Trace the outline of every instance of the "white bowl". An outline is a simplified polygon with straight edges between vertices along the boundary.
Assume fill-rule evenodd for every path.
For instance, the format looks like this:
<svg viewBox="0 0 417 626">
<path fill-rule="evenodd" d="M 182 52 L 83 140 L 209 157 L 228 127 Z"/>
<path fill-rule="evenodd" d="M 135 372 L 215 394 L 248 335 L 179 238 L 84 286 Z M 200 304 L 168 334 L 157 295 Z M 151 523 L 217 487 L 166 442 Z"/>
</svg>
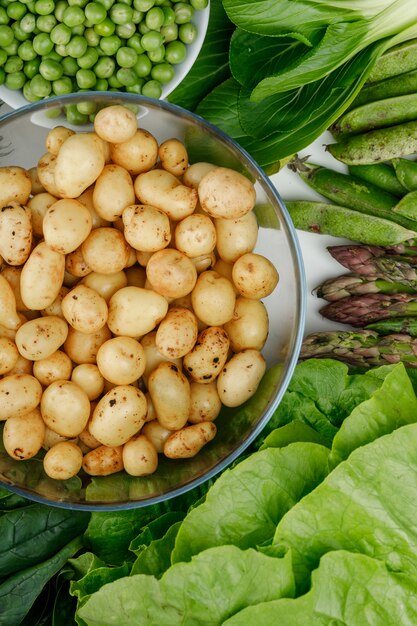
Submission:
<svg viewBox="0 0 417 626">
<path fill-rule="evenodd" d="M 198 34 L 194 42 L 187 46 L 187 55 L 184 61 L 174 67 L 175 71 L 174 78 L 167 84 L 163 86 L 162 90 L 161 99 L 165 99 L 182 81 L 188 73 L 196 60 L 199 54 L 205 38 L 208 26 L 210 14 L 210 0 L 206 9 L 195 11 L 192 22 L 197 26 Z M 11 90 L 4 85 L 0 85 L 0 99 L 13 109 L 17 109 L 29 104 L 23 95 L 22 90 Z"/>
</svg>

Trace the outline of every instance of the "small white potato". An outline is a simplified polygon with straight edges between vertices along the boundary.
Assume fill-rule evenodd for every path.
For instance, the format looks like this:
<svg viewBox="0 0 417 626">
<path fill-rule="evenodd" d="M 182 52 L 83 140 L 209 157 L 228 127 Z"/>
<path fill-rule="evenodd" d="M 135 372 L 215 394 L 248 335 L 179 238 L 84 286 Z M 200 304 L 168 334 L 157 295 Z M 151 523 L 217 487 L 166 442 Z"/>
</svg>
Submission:
<svg viewBox="0 0 417 626">
<path fill-rule="evenodd" d="M 196 345 L 183 359 L 183 366 L 189 376 L 193 381 L 205 384 L 212 382 L 218 375 L 222 369 L 227 359 L 229 347 L 229 340 L 226 332 L 220 327 L 210 326 L 199 334 Z"/>
<path fill-rule="evenodd" d="M 208 270 L 200 274 L 191 295 L 192 306 L 197 317 L 210 326 L 220 326 L 230 320 L 233 316 L 236 297 L 233 285 L 228 279 L 212 270 Z"/>
<path fill-rule="evenodd" d="M 168 361 L 176 365 L 176 366 L 180 371 L 182 368 L 181 358 L 175 358 L 163 355 L 158 349 L 156 345 L 156 332 L 152 331 L 142 337 L 140 341 L 145 353 L 145 369 L 142 376 L 147 387 L 149 374 L 162 362 Z"/>
<path fill-rule="evenodd" d="M 70 358 L 62 350 L 58 350 L 46 358 L 35 361 L 33 365 L 33 374 L 39 381 L 45 387 L 58 380 L 68 380 L 71 378 L 72 368 L 72 363 Z"/>
<path fill-rule="evenodd" d="M 102 171 L 105 164 L 105 158 L 101 139 L 93 133 L 77 133 L 67 138 L 63 144 L 56 158 L 54 173 L 55 184 L 58 191 L 58 196 L 64 198 L 76 198 L 91 185 L 94 183 Z"/>
<path fill-rule="evenodd" d="M 1 275 L 6 279 L 11 287 L 15 297 L 16 303 L 16 310 L 19 312 L 26 312 L 27 310 L 25 305 L 22 300 L 21 296 L 20 283 L 22 268 L 13 266 L 5 266 L 1 271 Z"/>
<path fill-rule="evenodd" d="M 45 427 L 45 432 L 42 447 L 44 450 L 48 450 L 56 444 L 60 442 L 67 441 L 72 442 L 76 444 L 78 443 L 78 437 L 68 438 L 58 434 L 46 426 Z"/>
<path fill-rule="evenodd" d="M 26 204 L 29 198 L 31 191 L 32 183 L 30 174 L 26 169 L 16 166 L 11 166 L 7 167 L 0 167 L 0 209 L 6 206 L 11 202 L 15 202 L 19 204 Z"/>
<path fill-rule="evenodd" d="M 84 471 L 88 474 L 94 476 L 105 476 L 113 474 L 123 470 L 123 458 L 122 456 L 123 446 L 111 447 L 100 445 L 86 454 L 84 457 L 82 466 Z"/>
<path fill-rule="evenodd" d="M 171 248 L 167 248 L 154 253 L 149 260 L 146 267 L 146 274 L 155 291 L 164 296 L 171 298 L 178 298 L 186 295 L 192 291 L 197 281 L 197 271 L 191 260 L 187 256 L 181 252 Z"/>
<path fill-rule="evenodd" d="M 45 191 L 40 181 L 38 176 L 37 167 L 35 166 L 27 170 L 29 175 L 31 179 L 31 194 L 34 195 L 39 194 Z"/>
<path fill-rule="evenodd" d="M 217 388 L 221 402 L 226 406 L 231 407 L 239 406 L 254 395 L 265 372 L 266 368 L 266 362 L 259 350 L 247 349 L 234 355 L 224 366 L 217 379 Z"/>
<path fill-rule="evenodd" d="M 175 242 L 176 248 L 185 254 L 189 257 L 196 257 L 209 254 L 213 251 L 216 245 L 216 229 L 211 219 L 207 215 L 195 213 L 178 222 L 175 229 Z"/>
<path fill-rule="evenodd" d="M 196 268 L 197 274 L 201 274 L 203 272 L 208 270 L 213 269 L 216 262 L 216 257 L 214 252 L 209 253 L 209 254 L 191 258 L 191 260 Z"/>
<path fill-rule="evenodd" d="M 47 192 L 42 192 L 31 197 L 26 206 L 31 210 L 31 215 L 33 235 L 36 237 L 43 237 L 43 223 L 44 217 L 50 207 L 57 201 L 57 197 L 54 196 Z"/>
<path fill-rule="evenodd" d="M 11 417 L 5 422 L 3 433 L 3 443 L 7 453 L 16 460 L 24 460 L 32 458 L 38 453 L 42 446 L 45 432 L 45 426 L 38 407 L 24 415 Z"/>
<path fill-rule="evenodd" d="M 250 180 L 243 175 L 236 171 L 228 168 L 219 167 L 209 172 L 201 179 L 198 188 L 198 193 L 200 202 L 202 207 L 211 217 L 218 218 L 235 219 L 243 216 L 254 208 L 256 200 L 256 192 L 254 186 Z"/>
<path fill-rule="evenodd" d="M 148 380 L 148 390 L 153 403 L 157 419 L 162 426 L 170 430 L 178 430 L 184 427 L 188 419 L 190 412 L 191 403 L 190 390 L 190 385 L 187 379 L 177 367 L 172 362 L 161 362 L 150 374 Z"/>
<path fill-rule="evenodd" d="M 251 211 L 241 217 L 234 219 L 228 219 L 218 218 L 214 220 L 217 239 L 216 247 L 219 257 L 227 262 L 234 262 L 242 255 L 253 250 L 256 244 L 258 235 L 258 226 L 255 214 Z"/>
<path fill-rule="evenodd" d="M 104 388 L 104 379 L 98 368 L 95 364 L 79 364 L 72 370 L 71 377 L 72 382 L 76 383 L 79 387 L 85 391 L 90 401 L 96 400 L 101 394 Z"/>
<path fill-rule="evenodd" d="M 45 473 L 51 478 L 58 480 L 67 480 L 78 474 L 82 466 L 83 456 L 81 449 L 77 444 L 68 441 L 64 441 L 55 444 L 47 451 L 43 460 L 43 465 Z"/>
<path fill-rule="evenodd" d="M 169 309 L 165 318 L 161 321 L 157 330 L 155 340 L 157 349 L 162 355 L 173 358 L 180 358 L 192 350 L 197 340 L 198 330 L 197 320 L 194 314 L 188 309 L 179 307 L 174 307 Z"/>
<path fill-rule="evenodd" d="M 135 202 L 135 194 L 131 176 L 127 170 L 116 164 L 110 164 L 105 166 L 95 183 L 93 195 L 93 201 L 95 210 L 99 216 L 108 221 L 113 221 L 122 215 L 124 209 Z"/>
<path fill-rule="evenodd" d="M 89 422 L 86 427 L 79 436 L 79 441 L 92 450 L 101 446 L 100 442 L 96 438 L 92 436 L 89 430 Z M 91 415 L 95 408 L 96 403 L 91 403 L 92 408 Z"/>
<path fill-rule="evenodd" d="M 10 417 L 24 415 L 37 407 L 41 399 L 42 393 L 42 388 L 39 382 L 34 376 L 27 374 L 16 374 L 12 375 L 7 375 L 0 380 L 0 420 L 6 420 Z"/>
<path fill-rule="evenodd" d="M 93 271 L 104 274 L 112 274 L 120 271 L 124 269 L 127 263 L 129 255 L 128 246 L 124 238 L 123 234 L 114 228 L 102 227 L 93 230 L 82 245 L 82 253 L 86 262 Z"/>
<path fill-rule="evenodd" d="M 131 337 L 119 336 L 111 339 L 102 344 L 97 353 L 97 366 L 103 377 L 107 380 L 117 385 L 123 385 L 130 384 L 139 379 L 145 370 L 146 360 L 144 348 L 137 340 Z"/>
<path fill-rule="evenodd" d="M 210 422 L 201 422 L 201 423 L 186 427 L 172 434 L 165 443 L 164 448 L 164 454 L 169 458 L 175 459 L 182 458 L 192 458 L 200 451 L 202 447 L 211 441 L 216 435 L 217 429 L 214 423 Z"/>
<path fill-rule="evenodd" d="M 68 326 L 66 322 L 57 316 L 47 316 L 30 320 L 20 326 L 16 333 L 15 341 L 20 354 L 26 358 L 35 361 L 46 358 L 53 354 L 66 340 L 68 333 Z"/>
<path fill-rule="evenodd" d="M 28 374 L 33 375 L 33 362 L 25 358 L 19 354 L 16 362 L 13 368 L 7 373 L 8 375 L 23 374 Z"/>
<path fill-rule="evenodd" d="M 157 325 L 166 315 L 168 308 L 168 301 L 161 295 L 152 290 L 131 286 L 127 286 L 117 291 L 110 299 L 109 304 L 108 325 L 112 333 L 116 335 L 122 335 L 135 338 L 142 336 L 154 329 Z"/>
<path fill-rule="evenodd" d="M 171 240 L 170 224 L 169 219 L 165 212 L 158 208 L 147 205 L 132 204 L 124 209 L 122 217 L 124 228 L 124 235 L 127 242 L 136 250 L 147 252 L 155 252 L 167 247 Z"/>
<path fill-rule="evenodd" d="M 66 380 L 57 380 L 52 383 L 45 389 L 41 399 L 40 405 L 42 416 L 47 426 L 52 430 L 65 437 L 76 437 L 83 431 L 88 421 L 90 413 L 90 402 L 85 391 L 72 381 Z"/>
<path fill-rule="evenodd" d="M 86 207 L 75 199 L 66 198 L 57 201 L 49 208 L 44 217 L 43 224 L 43 232 L 45 241 L 51 249 L 63 254 L 67 254 L 77 249 L 88 236 L 92 227 L 92 219 L 90 213 Z"/>
<path fill-rule="evenodd" d="M 128 285 L 127 271 L 122 271 L 123 270 L 110 274 L 102 274 L 95 272 L 91 272 L 81 280 L 81 284 L 82 284 L 94 290 L 108 303 L 112 295 L 122 288 Z"/>
<path fill-rule="evenodd" d="M 279 276 L 277 271 L 271 261 L 262 255 L 253 253 L 248 253 L 241 256 L 234 264 L 232 274 L 234 283 L 241 295 L 248 298 L 259 299 L 263 298 L 271 294 L 277 285 L 279 280 Z"/>
<path fill-rule="evenodd" d="M 100 346 L 111 337 L 111 332 L 107 325 L 104 325 L 101 329 L 94 333 L 83 333 L 74 329 L 71 326 L 68 330 L 68 336 L 64 345 L 64 349 L 66 353 L 74 363 L 80 364 L 83 363 L 96 363 L 96 356 Z"/>
<path fill-rule="evenodd" d="M 158 145 L 156 140 L 151 133 L 143 129 L 137 129 L 132 137 L 125 141 L 117 143 L 111 143 L 110 148 L 110 153 L 112 162 L 126 169 L 131 175 L 135 176 L 141 173 L 149 170 L 155 165 L 158 155 Z"/>
<path fill-rule="evenodd" d="M 205 384 L 195 382 L 191 382 L 190 388 L 191 396 L 191 411 L 188 420 L 190 423 L 195 424 L 208 421 L 214 421 L 218 415 L 222 405 L 217 390 L 216 382 Z"/>
<path fill-rule="evenodd" d="M 91 268 L 86 261 L 83 254 L 81 244 L 76 250 L 66 255 L 65 262 L 65 267 L 66 273 L 71 274 L 75 279 L 82 278 L 89 275 L 92 271 Z"/>
<path fill-rule="evenodd" d="M 141 174 L 135 179 L 134 186 L 136 196 L 142 204 L 151 205 L 164 211 L 170 219 L 177 221 L 184 218 L 193 213 L 197 205 L 198 195 L 196 190 L 181 184 L 181 182 L 175 176 L 164 170 L 158 169 L 154 169 Z"/>
<path fill-rule="evenodd" d="M 12 339 L 5 337 L 0 337 L 0 376 L 9 373 L 15 366 L 18 360 L 19 352 L 15 343 Z"/>
<path fill-rule="evenodd" d="M 131 385 L 118 385 L 109 391 L 100 399 L 95 408 L 89 424 L 90 433 L 99 441 L 104 445 L 113 447 L 121 445 L 125 443 L 133 436 L 138 433 L 145 422 L 147 409 L 146 400 L 145 396 L 142 391 Z"/>
<path fill-rule="evenodd" d="M 137 265 L 125 269 L 125 273 L 124 271 L 127 281 L 127 285 L 130 286 L 144 287 L 146 280 L 146 272 L 144 268 Z M 125 284 L 121 286 L 126 286 Z"/>
<path fill-rule="evenodd" d="M 32 226 L 30 209 L 23 205 L 15 202 L 10 202 L 0 210 L 0 253 L 7 264 L 14 266 L 22 265 L 27 259 L 31 251 L 32 243 Z"/>
<path fill-rule="evenodd" d="M 151 441 L 141 434 L 130 439 L 123 447 L 123 462 L 125 471 L 132 476 L 146 476 L 155 472 L 158 465 L 158 453 Z"/>
<path fill-rule="evenodd" d="M 175 138 L 174 138 L 163 141 L 159 146 L 158 155 L 163 168 L 175 176 L 182 176 L 188 168 L 188 154 L 185 146 L 182 142 Z"/>
<path fill-rule="evenodd" d="M 218 166 L 211 163 L 205 162 L 196 162 L 188 167 L 183 176 L 183 183 L 186 185 L 195 189 L 198 189 L 201 179 L 209 172 L 217 168 Z"/>
<path fill-rule="evenodd" d="M 248 299 L 241 296 L 236 299 L 235 309 L 232 319 L 224 325 L 224 330 L 228 333 L 231 348 L 235 353 L 250 348 L 260 350 L 262 349 L 268 336 L 269 324 L 268 313 L 264 304 L 259 300 Z"/>
<path fill-rule="evenodd" d="M 169 430 L 165 428 L 155 419 L 146 423 L 141 430 L 141 434 L 143 434 L 152 444 L 158 453 L 163 453 L 164 444 L 173 431 Z"/>
<path fill-rule="evenodd" d="M 81 195 L 76 198 L 82 204 L 89 210 L 92 220 L 92 229 L 102 227 L 106 227 L 111 225 L 109 221 L 99 216 L 95 209 L 93 200 L 94 192 L 94 185 L 85 190 Z"/>
<path fill-rule="evenodd" d="M 79 284 L 69 291 L 62 301 L 62 311 L 64 316 L 67 321 L 74 329 L 84 333 L 94 333 L 100 330 L 106 324 L 108 315 L 108 309 L 107 304 L 103 297 L 94 290 L 88 287 L 83 284 Z"/>
<path fill-rule="evenodd" d="M 33 249 L 28 259 L 23 267 L 21 275 L 21 293 L 22 299 L 27 309 L 41 310 L 51 305 L 58 295 L 63 283 L 65 268 L 65 256 L 62 254 L 53 250 L 43 241 Z"/>
<path fill-rule="evenodd" d="M 45 142 L 45 146 L 47 151 L 55 156 L 58 154 L 63 143 L 71 136 L 75 134 L 74 130 L 61 126 L 56 126 L 49 131 L 46 137 Z"/>
<path fill-rule="evenodd" d="M 62 286 L 56 298 L 52 303 L 52 304 L 47 307 L 41 311 L 41 316 L 48 316 L 50 315 L 60 317 L 61 319 L 65 319 L 62 310 L 62 301 L 63 299 L 69 291 L 69 288 Z"/>
<path fill-rule="evenodd" d="M 0 273 L 0 324 L 6 328 L 12 331 L 16 330 L 21 324 L 21 320 L 16 309 L 16 299 L 11 286 L 4 276 Z"/>
<path fill-rule="evenodd" d="M 122 105 L 113 105 L 102 108 L 96 115 L 94 121 L 94 129 L 98 136 L 104 140 L 113 143 L 119 143 L 127 141 L 135 135 L 137 128 L 137 120 L 133 111 Z"/>
<path fill-rule="evenodd" d="M 47 152 L 40 158 L 37 164 L 37 173 L 41 184 L 46 192 L 59 199 L 60 195 L 59 190 L 55 182 L 55 173 L 56 161 L 57 157 Z"/>
</svg>

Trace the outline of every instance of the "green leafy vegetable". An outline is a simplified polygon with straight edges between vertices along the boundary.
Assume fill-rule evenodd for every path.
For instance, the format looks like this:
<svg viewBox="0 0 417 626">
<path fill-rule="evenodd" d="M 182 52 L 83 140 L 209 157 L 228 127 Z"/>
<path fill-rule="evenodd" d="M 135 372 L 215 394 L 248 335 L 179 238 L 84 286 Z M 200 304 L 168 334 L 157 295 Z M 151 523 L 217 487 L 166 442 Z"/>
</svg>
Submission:
<svg viewBox="0 0 417 626">
<path fill-rule="evenodd" d="M 88 626 L 135 626 L 142 624 L 157 626 L 219 626 L 229 617 L 245 607 L 281 597 L 293 596 L 294 586 L 290 555 L 280 559 L 268 557 L 251 549 L 243 551 L 233 546 L 223 546 L 205 551 L 197 556 L 189 563 L 182 563 L 172 566 L 159 581 L 155 577 L 139 575 L 117 581 L 93 594 L 83 607 L 79 610 L 79 614 Z"/>
<path fill-rule="evenodd" d="M 154 576 L 159 579 L 165 571 L 171 566 L 171 555 L 175 545 L 176 537 L 182 522 L 175 522 L 166 532 L 164 536 L 159 539 L 153 540 L 138 556 L 131 569 L 131 575 L 140 574 L 146 574 Z"/>
</svg>

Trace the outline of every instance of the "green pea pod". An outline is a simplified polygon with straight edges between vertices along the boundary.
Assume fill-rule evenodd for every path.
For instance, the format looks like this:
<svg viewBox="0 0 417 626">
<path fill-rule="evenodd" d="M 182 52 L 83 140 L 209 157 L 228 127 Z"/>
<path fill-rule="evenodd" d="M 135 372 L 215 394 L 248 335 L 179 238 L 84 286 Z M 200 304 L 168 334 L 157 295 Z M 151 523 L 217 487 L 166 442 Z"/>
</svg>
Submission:
<svg viewBox="0 0 417 626">
<path fill-rule="evenodd" d="M 401 184 L 408 190 L 411 191 L 417 190 L 417 162 L 402 158 L 392 159 L 392 161 L 396 175 Z"/>
<path fill-rule="evenodd" d="M 407 189 L 402 186 L 395 173 L 395 170 L 389 165 L 385 163 L 376 163 L 378 164 L 362 165 L 351 165 L 349 168 L 349 172 L 355 177 L 370 183 L 392 194 L 397 197 L 402 197 L 407 193 Z"/>
<path fill-rule="evenodd" d="M 393 212 L 397 214 L 405 217 L 409 219 L 417 220 L 417 190 L 410 192 L 399 201 L 397 205 L 393 208 Z"/>
<path fill-rule="evenodd" d="M 366 133 L 352 136 L 339 143 L 328 144 L 326 148 L 336 159 L 349 165 L 354 165 L 371 164 L 413 154 L 417 151 L 417 121 L 406 123 L 370 131 Z"/>
<path fill-rule="evenodd" d="M 377 60 L 367 80 L 371 83 L 411 71 L 417 68 L 417 39 L 413 39 L 392 47 Z"/>
<path fill-rule="evenodd" d="M 417 232 L 408 230 L 397 224 L 381 218 L 364 214 L 350 209 L 329 203 L 306 201 L 286 201 L 286 205 L 295 227 L 302 230 L 345 238 L 365 244 L 387 246 L 406 241 L 415 237 Z"/>
<path fill-rule="evenodd" d="M 354 109 L 367 103 L 408 94 L 417 93 L 417 70 L 413 70 L 375 83 L 366 84 L 360 91 L 358 95 L 353 101 L 348 110 Z"/>
</svg>

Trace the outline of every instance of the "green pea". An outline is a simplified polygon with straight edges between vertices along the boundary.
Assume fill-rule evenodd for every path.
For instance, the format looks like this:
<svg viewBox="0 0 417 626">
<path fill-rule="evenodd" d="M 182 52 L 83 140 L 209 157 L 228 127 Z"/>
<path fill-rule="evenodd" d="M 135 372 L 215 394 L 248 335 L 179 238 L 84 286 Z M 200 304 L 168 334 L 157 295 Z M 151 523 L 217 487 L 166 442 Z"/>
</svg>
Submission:
<svg viewBox="0 0 417 626">
<path fill-rule="evenodd" d="M 146 33 L 150 32 L 150 30 L 146 25 L 145 21 L 141 21 L 138 26 L 138 30 L 141 35 L 143 35 Z"/>
<path fill-rule="evenodd" d="M 56 61 L 50 60 L 46 60 L 41 62 L 39 69 L 39 73 L 40 73 L 42 77 L 48 81 L 52 81 L 57 80 L 61 77 L 63 73 L 63 69 L 61 64 Z"/>
<path fill-rule="evenodd" d="M 141 45 L 141 36 L 137 33 L 136 33 L 131 37 L 130 37 L 126 43 L 127 47 L 131 47 L 133 49 L 138 53 L 136 54 L 142 54 L 145 52 L 142 46 Z"/>
<path fill-rule="evenodd" d="M 192 6 L 183 2 L 176 3 L 174 8 L 175 16 L 175 22 L 180 25 L 189 22 L 192 18 L 194 14 L 194 10 Z"/>
<path fill-rule="evenodd" d="M 63 16 L 65 9 L 69 6 L 67 1 L 65 0 L 60 0 L 56 3 L 55 7 L 54 14 L 56 18 L 59 22 L 63 22 Z"/>
<path fill-rule="evenodd" d="M 26 77 L 23 71 L 19 71 L 11 73 L 6 73 L 5 82 L 6 87 L 12 90 L 18 90 L 22 89 L 26 81 Z"/>
<path fill-rule="evenodd" d="M 84 12 L 80 7 L 74 6 L 68 6 L 64 11 L 62 20 L 64 24 L 71 28 L 76 27 L 74 26 L 82 25 L 85 19 Z"/>
<path fill-rule="evenodd" d="M 142 95 L 152 98 L 159 99 L 162 93 L 162 87 L 160 83 L 156 80 L 150 80 L 145 83 L 142 87 Z"/>
<path fill-rule="evenodd" d="M 120 3 L 115 3 L 111 8 L 109 14 L 111 20 L 116 24 L 125 24 L 132 21 L 133 11 L 130 6 Z"/>
<path fill-rule="evenodd" d="M 65 108 L 65 113 L 67 121 L 71 124 L 76 125 L 82 125 L 86 124 L 89 120 L 88 115 L 83 114 L 79 112 L 76 105 L 67 105 Z"/>
<path fill-rule="evenodd" d="M 158 7 L 154 7 L 148 11 L 145 18 L 145 22 L 150 30 L 159 30 L 162 26 L 164 22 L 165 17 L 162 8 Z"/>
<path fill-rule="evenodd" d="M 152 68 L 151 75 L 152 79 L 159 81 L 160 83 L 164 85 L 170 82 L 174 78 L 175 72 L 173 66 L 167 63 L 161 63 L 156 65 Z"/>
<path fill-rule="evenodd" d="M 0 25 L 0 47 L 4 48 L 11 45 L 14 40 L 14 35 L 13 31 L 11 27 L 7 25 Z"/>
<path fill-rule="evenodd" d="M 34 15 L 30 13 L 27 13 L 20 21 L 20 27 L 22 31 L 29 34 L 33 32 L 35 30 L 36 26 L 36 19 Z"/>
<path fill-rule="evenodd" d="M 52 15 L 48 15 L 46 16 L 41 16 L 37 18 L 36 24 L 37 28 L 42 32 L 50 33 L 53 29 L 57 23 L 56 17 Z"/>
<path fill-rule="evenodd" d="M 108 56 L 112 56 L 116 54 L 122 43 L 120 38 L 116 34 L 108 37 L 103 37 L 100 41 L 100 47 L 103 52 Z"/>
<path fill-rule="evenodd" d="M 13 39 L 12 43 L 11 44 L 6 46 L 2 46 L 3 50 L 5 51 L 8 56 L 15 55 L 17 54 L 18 48 L 20 44 L 19 40 Z"/>
<path fill-rule="evenodd" d="M 104 21 L 99 24 L 95 24 L 94 27 L 94 31 L 101 37 L 107 37 L 112 36 L 115 31 L 116 26 L 109 17 L 106 17 Z"/>
<path fill-rule="evenodd" d="M 140 78 L 141 82 L 137 81 L 134 85 L 126 86 L 126 90 L 128 93 L 141 94 L 142 85 L 144 84 L 144 80 Z"/>
<path fill-rule="evenodd" d="M 185 44 L 180 41 L 174 41 L 169 43 L 166 47 L 165 57 L 167 62 L 173 64 L 177 64 L 181 63 L 185 60 L 186 56 L 186 48 Z"/>
<path fill-rule="evenodd" d="M 95 47 L 99 45 L 100 40 L 100 36 L 95 32 L 93 28 L 87 28 L 84 32 L 84 36 L 89 46 Z"/>
<path fill-rule="evenodd" d="M 149 58 L 152 63 L 160 63 L 164 60 L 165 56 L 165 48 L 163 45 L 156 49 L 157 50 L 149 51 L 147 54 Z"/>
<path fill-rule="evenodd" d="M 84 55 L 78 58 L 77 62 L 80 68 L 85 69 L 90 69 L 94 67 L 98 60 L 99 56 L 97 50 L 94 48 L 89 47 Z"/>
<path fill-rule="evenodd" d="M 54 48 L 55 51 L 62 57 L 67 57 L 68 55 L 66 45 L 60 44 L 56 44 Z"/>
<path fill-rule="evenodd" d="M 10 2 L 7 7 L 6 10 L 7 14 L 11 19 L 16 20 L 20 20 L 26 14 L 27 10 L 26 6 L 20 2 Z"/>
<path fill-rule="evenodd" d="M 47 55 L 42 56 L 42 60 L 52 60 L 61 63 L 62 59 L 62 55 L 61 55 L 54 49 Z"/>
<path fill-rule="evenodd" d="M 8 24 L 9 22 L 9 17 L 4 7 L 0 7 L 0 25 Z"/>
<path fill-rule="evenodd" d="M 169 43 L 178 39 L 178 25 L 175 23 L 162 27 L 160 32 L 164 39 L 164 43 Z"/>
<path fill-rule="evenodd" d="M 29 61 L 35 58 L 37 55 L 33 48 L 32 42 L 30 41 L 26 41 L 21 43 L 18 49 L 18 54 L 20 58 L 24 61 Z"/>
<path fill-rule="evenodd" d="M 94 71 L 99 79 L 105 79 L 109 78 L 114 74 L 116 66 L 115 60 L 110 56 L 104 56 L 100 57 L 94 67 Z"/>
<path fill-rule="evenodd" d="M 161 46 L 164 41 L 163 37 L 160 32 L 154 31 L 150 31 L 143 35 L 141 40 L 141 44 L 145 51 L 150 51 L 155 50 Z"/>
<path fill-rule="evenodd" d="M 92 25 L 102 23 L 107 16 L 107 13 L 105 7 L 97 2 L 91 2 L 86 5 L 85 10 L 85 15 L 87 19 Z"/>
<path fill-rule="evenodd" d="M 97 112 L 97 104 L 93 101 L 83 101 L 85 102 L 81 102 L 76 105 L 78 110 L 81 114 L 88 115 L 90 115 Z"/>
<path fill-rule="evenodd" d="M 51 92 L 52 87 L 50 82 L 41 76 L 41 74 L 37 74 L 30 80 L 30 89 L 34 95 L 41 98 L 49 96 Z"/>
<path fill-rule="evenodd" d="M 54 12 L 55 6 L 55 2 L 52 0 L 37 0 L 35 3 L 35 10 L 36 14 L 44 16 L 48 15 Z"/>
<path fill-rule="evenodd" d="M 53 93 L 56 95 L 63 95 L 67 94 L 72 93 L 74 89 L 72 81 L 70 77 L 66 76 L 63 76 L 57 80 L 53 81 L 52 86 Z"/>
<path fill-rule="evenodd" d="M 84 24 L 82 24 L 72 27 L 71 32 L 72 37 L 75 36 L 81 36 L 84 34 L 85 28 Z"/>
<path fill-rule="evenodd" d="M 191 22 L 180 25 L 178 33 L 180 41 L 181 41 L 185 44 L 190 45 L 196 40 L 198 33 L 197 27 Z"/>
<path fill-rule="evenodd" d="M 30 34 L 23 31 L 20 26 L 20 22 L 13 22 L 11 26 L 14 36 L 15 39 L 18 43 L 30 39 L 31 35 Z"/>
<path fill-rule="evenodd" d="M 64 45 L 68 44 L 71 38 L 71 29 L 63 23 L 59 23 L 52 30 L 50 34 L 50 38 L 53 43 L 59 45 Z"/>
<path fill-rule="evenodd" d="M 115 89 L 120 89 L 122 86 L 122 84 L 118 79 L 115 73 L 112 76 L 108 78 L 109 87 Z"/>
<path fill-rule="evenodd" d="M 88 47 L 87 42 L 82 36 L 74 36 L 66 46 L 67 52 L 69 56 L 75 58 L 79 58 L 83 56 L 86 52 Z"/>
<path fill-rule="evenodd" d="M 117 78 L 123 86 L 134 85 L 137 81 L 137 77 L 133 69 L 131 68 L 120 68 L 117 72 L 116 74 Z"/>
<path fill-rule="evenodd" d="M 115 31 L 118 36 L 124 39 L 128 39 L 136 33 L 136 25 L 132 22 L 128 22 L 128 23 L 116 26 L 116 31 Z"/>
<path fill-rule="evenodd" d="M 0 67 L 2 67 L 4 66 L 6 62 L 8 57 L 5 51 L 1 49 L 0 50 Z"/>
<path fill-rule="evenodd" d="M 41 61 L 39 57 L 37 57 L 32 60 L 28 61 L 24 64 L 23 71 L 25 75 L 29 80 L 33 78 L 35 75 L 39 73 L 39 69 L 40 63 Z"/>
<path fill-rule="evenodd" d="M 26 100 L 31 103 L 41 100 L 43 98 L 38 97 L 33 94 L 30 88 L 30 83 L 26 82 L 23 87 L 23 95 Z"/>
<path fill-rule="evenodd" d="M 124 4 L 131 6 L 132 4 L 132 0 L 118 0 L 119 3 Z"/>
<path fill-rule="evenodd" d="M 138 78 L 142 78 L 147 77 L 150 73 L 152 69 L 152 64 L 149 58 L 146 54 L 138 55 L 137 60 L 133 68 Z"/>
<path fill-rule="evenodd" d="M 135 25 L 139 24 L 142 20 L 144 16 L 144 13 L 135 9 L 133 11 L 132 17 L 132 21 Z"/>
<path fill-rule="evenodd" d="M 164 18 L 163 25 L 164 27 L 175 23 L 175 14 L 174 10 L 170 7 L 162 7 L 163 15 L 164 13 Z"/>
<path fill-rule="evenodd" d="M 146 12 L 150 10 L 154 5 L 155 4 L 155 0 L 133 0 L 133 5 L 135 9 L 142 12 Z"/>
<path fill-rule="evenodd" d="M 9 56 L 4 66 L 6 73 L 13 73 L 21 71 L 23 68 L 24 61 L 17 55 L 15 56 Z"/>
<path fill-rule="evenodd" d="M 96 80 L 96 75 L 92 70 L 88 69 L 79 69 L 76 74 L 76 81 L 78 86 L 82 89 L 89 89 L 95 86 Z"/>
<path fill-rule="evenodd" d="M 116 0 L 97 0 L 95 1 L 102 5 L 103 5 L 107 12 L 111 8 L 115 1 Z"/>
<path fill-rule="evenodd" d="M 63 71 L 64 75 L 71 77 L 75 77 L 75 75 L 79 68 L 78 64 L 75 58 L 73 58 L 68 56 L 62 59 L 62 63 Z"/>
<path fill-rule="evenodd" d="M 131 48 L 125 46 L 121 46 L 118 50 L 116 54 L 116 60 L 118 64 L 121 68 L 132 68 L 135 64 L 137 60 L 138 56 L 136 52 Z"/>
<path fill-rule="evenodd" d="M 104 78 L 98 78 L 94 87 L 95 90 L 100 91 L 107 91 L 108 89 L 108 81 Z"/>
<path fill-rule="evenodd" d="M 84 7 L 85 7 L 88 2 L 88 0 L 68 0 L 68 4 L 71 6 L 75 6 L 83 8 Z"/>
<path fill-rule="evenodd" d="M 208 0 L 190 0 L 190 3 L 192 7 L 196 10 L 202 10 L 208 7 Z"/>
<path fill-rule="evenodd" d="M 48 33 L 40 33 L 34 37 L 33 42 L 33 47 L 36 53 L 42 56 L 47 54 L 52 51 L 54 45 Z"/>
</svg>

